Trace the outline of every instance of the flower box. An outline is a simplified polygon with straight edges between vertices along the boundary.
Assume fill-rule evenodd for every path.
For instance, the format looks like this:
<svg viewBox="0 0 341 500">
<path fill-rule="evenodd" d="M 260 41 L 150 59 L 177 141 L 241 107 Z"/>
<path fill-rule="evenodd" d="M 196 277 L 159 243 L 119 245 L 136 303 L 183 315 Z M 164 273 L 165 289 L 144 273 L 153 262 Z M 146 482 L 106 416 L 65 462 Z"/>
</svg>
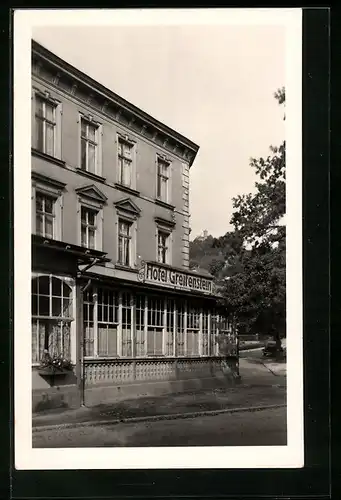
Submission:
<svg viewBox="0 0 341 500">
<path fill-rule="evenodd" d="M 64 369 L 60 369 L 53 367 L 47 367 L 43 368 L 40 368 L 38 371 L 39 375 L 46 376 L 64 376 L 71 372 L 69 371 L 71 370 Z"/>
</svg>

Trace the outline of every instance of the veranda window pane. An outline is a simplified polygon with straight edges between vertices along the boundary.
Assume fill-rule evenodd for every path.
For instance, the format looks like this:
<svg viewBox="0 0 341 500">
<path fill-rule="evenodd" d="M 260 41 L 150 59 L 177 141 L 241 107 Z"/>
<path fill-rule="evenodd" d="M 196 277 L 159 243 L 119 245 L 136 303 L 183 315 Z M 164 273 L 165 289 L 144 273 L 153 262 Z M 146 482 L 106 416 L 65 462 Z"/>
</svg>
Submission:
<svg viewBox="0 0 341 500">
<path fill-rule="evenodd" d="M 157 329 L 156 331 L 155 329 L 155 336 L 154 351 L 155 355 L 161 355 L 162 353 L 162 338 L 163 336 L 162 331 L 161 329 Z"/>
<path fill-rule="evenodd" d="M 85 341 L 86 339 L 85 348 L 85 356 L 93 356 L 94 354 L 94 329 L 92 325 L 85 325 L 84 329 L 85 333 Z"/>
<path fill-rule="evenodd" d="M 116 327 L 112 327 L 108 329 L 108 355 L 111 356 L 116 356 L 117 354 L 117 331 Z"/>
<path fill-rule="evenodd" d="M 61 280 L 54 277 L 52 277 L 52 295 L 55 296 L 61 296 L 62 286 L 62 282 Z M 67 294 L 68 296 L 68 291 Z"/>
<path fill-rule="evenodd" d="M 107 328 L 99 325 L 98 328 L 98 355 L 101 356 L 106 356 L 107 354 Z"/>
</svg>

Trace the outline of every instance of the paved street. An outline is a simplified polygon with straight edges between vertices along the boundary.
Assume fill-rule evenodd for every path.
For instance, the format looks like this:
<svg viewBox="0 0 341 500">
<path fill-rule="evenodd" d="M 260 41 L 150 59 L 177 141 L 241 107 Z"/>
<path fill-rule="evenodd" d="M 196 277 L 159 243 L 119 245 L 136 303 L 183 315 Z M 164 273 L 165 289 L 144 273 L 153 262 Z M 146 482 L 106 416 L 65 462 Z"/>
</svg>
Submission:
<svg viewBox="0 0 341 500">
<path fill-rule="evenodd" d="M 228 413 L 217 415 L 185 419 L 132 423 L 122 423 L 110 426 L 81 427 L 70 429 L 43 430 L 33 434 L 33 447 L 69 447 L 130 446 L 248 446 L 286 445 L 286 407 L 252 412 Z"/>
</svg>

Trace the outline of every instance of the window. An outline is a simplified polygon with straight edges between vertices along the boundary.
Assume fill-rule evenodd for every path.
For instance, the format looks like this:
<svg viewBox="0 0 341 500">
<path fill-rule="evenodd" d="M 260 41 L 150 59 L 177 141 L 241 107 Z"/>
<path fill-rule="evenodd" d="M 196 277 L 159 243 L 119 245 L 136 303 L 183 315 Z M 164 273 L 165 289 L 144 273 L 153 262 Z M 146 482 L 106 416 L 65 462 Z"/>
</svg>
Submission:
<svg viewBox="0 0 341 500">
<path fill-rule="evenodd" d="M 145 351 L 145 317 L 146 315 L 145 296 L 137 294 L 136 299 L 136 356 L 143 356 L 146 354 Z"/>
<path fill-rule="evenodd" d="M 166 302 L 166 354 L 167 356 L 171 356 L 175 353 L 173 351 L 174 345 L 174 315 L 175 301 L 172 299 L 167 299 Z"/>
<path fill-rule="evenodd" d="M 157 198 L 164 202 L 168 202 L 168 189 L 169 177 L 169 173 L 170 163 L 160 158 L 158 158 L 157 161 Z"/>
<path fill-rule="evenodd" d="M 96 231 L 97 229 L 96 222 L 98 211 L 82 206 L 81 209 L 81 245 L 91 249 L 96 249 Z"/>
<path fill-rule="evenodd" d="M 198 307 L 190 305 L 188 309 L 187 320 L 187 355 L 199 355 L 199 343 L 200 321 L 200 310 Z"/>
<path fill-rule="evenodd" d="M 52 196 L 38 192 L 36 194 L 36 234 L 48 238 L 55 238 L 55 206 L 56 198 Z"/>
<path fill-rule="evenodd" d="M 98 289 L 97 298 L 97 310 L 98 332 L 98 356 L 117 356 L 117 334 L 118 320 L 119 300 L 119 296 L 118 292 L 106 289 Z"/>
<path fill-rule="evenodd" d="M 97 173 L 98 151 L 98 125 L 91 122 L 81 117 L 81 169 L 87 171 L 91 173 Z"/>
<path fill-rule="evenodd" d="M 183 301 L 177 303 L 177 322 L 176 320 L 177 327 L 176 331 L 177 345 L 177 355 L 182 356 L 186 355 L 185 354 L 185 313 L 186 303 Z"/>
<path fill-rule="evenodd" d="M 118 234 L 118 263 L 125 266 L 131 266 L 131 229 L 132 223 L 128 221 L 122 220 L 124 219 L 119 219 L 118 225 L 119 229 Z"/>
<path fill-rule="evenodd" d="M 118 142 L 118 181 L 119 183 L 128 187 L 132 187 L 133 169 L 133 144 L 119 137 Z"/>
<path fill-rule="evenodd" d="M 72 314 L 72 288 L 63 280 L 57 277 L 49 275 L 43 275 L 32 279 L 32 362 L 37 363 L 41 360 L 45 351 L 48 351 L 51 356 L 55 356 L 62 355 L 70 360 L 70 326 L 73 319 Z"/>
<path fill-rule="evenodd" d="M 39 95 L 35 95 L 35 127 L 36 131 L 35 138 L 36 142 L 35 145 L 36 149 L 51 156 L 55 156 L 56 150 L 56 104 L 53 102 Z"/>
<path fill-rule="evenodd" d="M 131 294 L 127 292 L 122 292 L 122 356 L 131 357 L 132 355 L 132 322 L 131 301 Z"/>
<path fill-rule="evenodd" d="M 94 317 L 95 299 L 94 294 L 92 289 L 84 292 L 83 299 L 83 313 L 84 335 L 85 348 L 84 351 L 84 356 L 94 356 L 95 351 L 95 347 L 94 342 L 95 342 L 94 321 Z"/>
<path fill-rule="evenodd" d="M 208 343 L 209 341 L 209 312 L 204 310 L 202 313 L 202 345 L 201 354 L 205 356 L 209 355 L 209 347 Z"/>
<path fill-rule="evenodd" d="M 211 333 L 210 337 L 211 345 L 210 347 L 212 356 L 213 355 L 218 355 L 219 353 L 219 345 L 218 341 L 219 329 L 220 316 L 216 310 L 214 310 L 213 312 L 212 310 L 211 321 Z"/>
<path fill-rule="evenodd" d="M 163 355 L 163 324 L 164 304 L 164 300 L 160 298 L 154 297 L 148 297 L 147 326 L 147 355 Z"/>
<path fill-rule="evenodd" d="M 165 263 L 163 264 L 169 263 L 169 245 L 168 247 L 169 239 L 169 233 L 159 230 L 158 231 L 158 262 L 161 263 Z"/>
</svg>

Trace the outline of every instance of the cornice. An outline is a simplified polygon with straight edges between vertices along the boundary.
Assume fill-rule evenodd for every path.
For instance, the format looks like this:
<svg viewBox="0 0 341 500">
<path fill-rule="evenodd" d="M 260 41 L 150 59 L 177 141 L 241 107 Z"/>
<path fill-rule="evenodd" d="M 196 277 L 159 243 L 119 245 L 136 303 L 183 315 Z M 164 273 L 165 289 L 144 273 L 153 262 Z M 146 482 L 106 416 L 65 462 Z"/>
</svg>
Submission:
<svg viewBox="0 0 341 500">
<path fill-rule="evenodd" d="M 165 125 L 94 80 L 54 54 L 36 42 L 32 40 L 32 74 L 39 78 L 44 79 L 43 71 L 49 83 L 69 95 L 79 99 L 86 105 L 91 105 L 97 112 L 106 116 L 152 142 L 166 151 L 179 157 L 191 166 L 199 149 L 197 145 L 179 133 Z"/>
</svg>

